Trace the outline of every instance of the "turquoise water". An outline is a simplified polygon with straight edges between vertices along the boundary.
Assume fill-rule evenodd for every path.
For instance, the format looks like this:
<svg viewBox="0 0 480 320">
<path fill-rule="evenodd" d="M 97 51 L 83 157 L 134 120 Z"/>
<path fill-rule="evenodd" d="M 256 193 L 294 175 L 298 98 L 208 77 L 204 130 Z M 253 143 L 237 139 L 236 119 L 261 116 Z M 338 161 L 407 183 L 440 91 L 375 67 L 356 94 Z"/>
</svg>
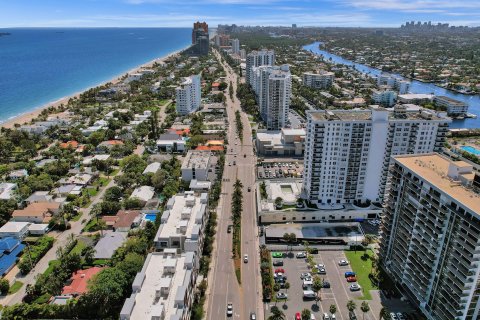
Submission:
<svg viewBox="0 0 480 320">
<path fill-rule="evenodd" d="M 459 147 L 463 150 L 478 156 L 480 156 L 480 150 L 477 149 L 473 147 L 469 146 L 461 146 L 463 147 Z"/>
<path fill-rule="evenodd" d="M 32 29 L 23 28 L 15 29 L 0 29 L 0 31 L 11 35 L 0 36 L 0 122 L 17 115 L 31 111 L 36 108 L 109 80 L 126 72 L 140 65 L 178 50 L 186 48 L 191 43 L 191 29 L 185 28 L 39 28 Z"/>
<path fill-rule="evenodd" d="M 155 222 L 156 218 L 156 214 L 146 214 L 144 218 L 146 220 L 153 222 Z"/>
<path fill-rule="evenodd" d="M 469 105 L 469 113 L 478 115 L 477 119 L 469 118 L 462 120 L 455 120 L 450 124 L 450 128 L 480 128 L 480 95 L 467 95 L 442 88 L 431 83 L 426 83 L 415 80 L 406 79 L 411 81 L 410 92 L 413 93 L 421 93 L 445 96 L 464 102 Z M 357 70 L 365 74 L 372 76 L 377 76 L 383 72 L 381 70 L 374 68 L 342 58 L 342 57 L 318 48 L 321 42 L 316 42 L 305 46 L 303 48 L 316 54 L 324 57 L 325 60 L 334 62 L 338 64 L 342 64 L 353 67 Z"/>
</svg>

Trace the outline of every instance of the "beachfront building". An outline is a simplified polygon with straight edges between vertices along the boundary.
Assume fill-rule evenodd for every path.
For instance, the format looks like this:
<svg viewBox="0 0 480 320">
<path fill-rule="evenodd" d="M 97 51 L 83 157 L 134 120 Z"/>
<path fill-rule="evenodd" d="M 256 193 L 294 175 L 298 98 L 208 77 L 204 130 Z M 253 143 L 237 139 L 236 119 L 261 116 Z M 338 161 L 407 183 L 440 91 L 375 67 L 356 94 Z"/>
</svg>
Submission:
<svg viewBox="0 0 480 320">
<path fill-rule="evenodd" d="M 190 150 L 187 154 L 182 164 L 181 168 L 182 176 L 182 180 L 189 182 L 195 179 L 201 181 L 208 181 L 208 174 L 210 166 L 211 153 L 208 151 L 196 151 Z"/>
<path fill-rule="evenodd" d="M 156 252 L 148 254 L 142 269 L 136 276 L 132 285 L 132 294 L 125 302 L 120 313 L 120 320 L 152 319 L 179 320 L 190 319 L 191 310 L 194 299 L 194 290 L 197 277 L 199 264 L 198 257 L 195 253 L 189 252 L 180 255 L 174 250 L 167 250 L 160 252 Z"/>
<path fill-rule="evenodd" d="M 304 85 L 311 88 L 318 89 L 327 89 L 331 87 L 333 83 L 334 77 L 334 72 L 329 72 L 323 71 L 319 73 L 313 73 L 307 72 L 303 73 L 302 80 L 303 85 Z"/>
<path fill-rule="evenodd" d="M 291 75 L 288 64 L 280 66 L 267 66 L 253 67 L 251 71 L 251 85 L 254 92 L 255 92 L 260 111 L 260 115 L 265 122 L 268 130 L 279 130 L 287 125 L 291 94 Z"/>
<path fill-rule="evenodd" d="M 248 54 L 246 58 L 246 82 L 251 85 L 252 77 L 252 70 L 254 67 L 265 66 L 273 66 L 275 63 L 275 55 L 273 50 L 263 50 L 259 51 L 253 51 Z"/>
<path fill-rule="evenodd" d="M 306 135 L 305 129 L 289 129 L 283 128 L 279 131 L 257 131 L 255 143 L 257 152 L 259 155 L 276 157 L 277 156 L 294 156 L 296 157 L 303 156 L 304 149 L 305 133 Z"/>
<path fill-rule="evenodd" d="M 203 244 L 203 232 L 207 218 L 208 193 L 203 193 L 199 195 L 195 195 L 193 191 L 188 191 L 176 195 L 169 199 L 167 203 L 164 211 L 161 217 L 161 223 L 154 240 L 156 249 L 161 251 L 169 248 L 173 248 L 188 252 L 199 252 Z"/>
<path fill-rule="evenodd" d="M 313 203 L 321 205 L 329 205 L 362 202 L 381 202 L 385 192 L 388 169 L 391 162 L 390 155 L 427 153 L 441 150 L 451 119 L 438 117 L 433 111 L 406 112 L 405 108 L 400 106 L 391 111 L 378 107 L 372 107 L 368 110 L 359 110 L 307 111 L 308 122 L 305 145 L 304 167 L 305 169 L 303 186 L 306 198 Z"/>
<path fill-rule="evenodd" d="M 463 117 L 467 114 L 468 110 L 468 105 L 458 100 L 450 98 L 446 96 L 435 96 L 434 98 L 434 102 L 437 106 L 444 107 L 445 107 L 448 115 L 454 117 Z"/>
<path fill-rule="evenodd" d="M 177 112 L 181 115 L 186 115 L 195 111 L 199 109 L 201 102 L 201 88 L 200 81 L 201 83 L 200 75 L 193 75 L 183 79 L 183 81 L 176 89 L 176 108 Z"/>
<path fill-rule="evenodd" d="M 478 256 L 480 249 L 480 196 L 477 189 L 472 188 L 473 180 L 480 178 L 474 174 L 472 165 L 462 161 L 455 162 L 437 154 L 393 156 L 393 165 L 390 170 L 391 187 L 386 199 L 381 232 L 380 260 L 389 276 L 424 314 L 428 320 L 480 319 L 480 267 Z"/>
<path fill-rule="evenodd" d="M 384 90 L 382 91 L 374 91 L 372 94 L 372 99 L 376 105 L 377 104 L 387 107 L 392 107 L 395 103 L 396 98 L 396 94 L 394 91 L 390 90 Z"/>
<path fill-rule="evenodd" d="M 416 94 L 411 93 L 407 94 L 399 94 L 397 97 L 399 103 L 410 104 L 418 104 L 427 103 L 432 101 L 434 97 L 434 95 L 430 94 Z"/>
</svg>

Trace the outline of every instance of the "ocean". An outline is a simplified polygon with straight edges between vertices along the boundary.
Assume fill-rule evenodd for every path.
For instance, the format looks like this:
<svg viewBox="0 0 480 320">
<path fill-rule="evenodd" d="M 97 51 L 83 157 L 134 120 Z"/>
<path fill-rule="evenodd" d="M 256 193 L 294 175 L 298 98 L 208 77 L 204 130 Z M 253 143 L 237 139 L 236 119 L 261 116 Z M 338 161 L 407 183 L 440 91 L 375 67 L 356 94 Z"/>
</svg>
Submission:
<svg viewBox="0 0 480 320">
<path fill-rule="evenodd" d="M 48 103 L 100 84 L 124 73 L 140 65 L 187 47 L 191 42 L 191 29 L 185 28 L 27 28 L 7 29 L 0 29 L 0 33 L 11 33 L 0 37 L 0 122 L 35 109 Z"/>
</svg>

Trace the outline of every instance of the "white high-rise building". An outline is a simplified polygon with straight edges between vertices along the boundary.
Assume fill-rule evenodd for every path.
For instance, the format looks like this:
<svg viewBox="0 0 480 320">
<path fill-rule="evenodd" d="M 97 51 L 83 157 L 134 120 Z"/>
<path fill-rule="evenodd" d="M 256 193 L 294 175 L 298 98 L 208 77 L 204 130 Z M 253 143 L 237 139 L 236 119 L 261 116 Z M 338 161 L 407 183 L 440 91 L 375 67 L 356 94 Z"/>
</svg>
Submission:
<svg viewBox="0 0 480 320">
<path fill-rule="evenodd" d="M 330 88 L 333 83 L 334 77 L 334 73 L 332 72 L 326 72 L 324 71 L 318 74 L 314 73 L 303 73 L 303 85 L 316 89 L 326 89 Z"/>
<path fill-rule="evenodd" d="M 393 157 L 393 164 L 390 171 L 390 188 L 386 198 L 381 229 L 380 253 L 382 265 L 390 277 L 403 292 L 424 314 L 428 320 L 480 319 L 480 197 L 479 191 L 480 176 L 474 172 L 471 164 L 461 161 L 455 162 L 437 154 L 424 154 L 422 155 L 405 155 Z"/>
<path fill-rule="evenodd" d="M 304 165 L 305 169 L 304 178 L 304 191 L 308 200 L 316 204 L 339 204 L 370 201 L 375 202 L 381 202 L 387 186 L 386 181 L 391 155 L 427 153 L 440 150 L 444 142 L 448 128 L 449 118 L 440 118 L 432 111 L 406 111 L 405 107 L 399 106 L 392 112 L 375 106 L 368 110 L 307 111 L 308 120 L 305 146 Z"/>
<path fill-rule="evenodd" d="M 232 53 L 237 54 L 239 54 L 240 50 L 240 44 L 239 39 L 232 39 L 231 41 L 231 45 Z"/>
<path fill-rule="evenodd" d="M 183 79 L 183 81 L 176 89 L 176 107 L 177 113 L 181 115 L 185 115 L 195 111 L 200 107 L 201 101 L 201 83 L 200 75 L 193 75 Z"/>
<path fill-rule="evenodd" d="M 260 115 L 265 122 L 268 130 L 279 130 L 287 125 L 291 94 L 291 76 L 288 65 L 283 65 L 281 66 L 262 66 L 252 68 L 252 72 L 251 85 L 257 97 L 257 101 L 260 111 Z"/>
<path fill-rule="evenodd" d="M 246 58 L 246 82 L 251 85 L 251 75 L 253 67 L 264 66 L 273 66 L 275 63 L 275 55 L 273 50 L 262 50 L 260 51 L 253 51 L 248 54 Z"/>
</svg>

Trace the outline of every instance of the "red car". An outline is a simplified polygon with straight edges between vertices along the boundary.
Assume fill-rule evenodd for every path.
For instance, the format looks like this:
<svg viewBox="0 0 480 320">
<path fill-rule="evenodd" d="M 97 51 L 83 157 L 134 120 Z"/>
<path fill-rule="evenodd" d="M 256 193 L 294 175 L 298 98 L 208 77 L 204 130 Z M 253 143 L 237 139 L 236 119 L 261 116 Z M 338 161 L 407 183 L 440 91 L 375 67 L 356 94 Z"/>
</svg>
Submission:
<svg viewBox="0 0 480 320">
<path fill-rule="evenodd" d="M 357 280 L 355 276 L 351 276 L 346 278 L 347 282 L 356 282 Z"/>
<path fill-rule="evenodd" d="M 301 320 L 301 315 L 298 311 L 295 315 L 295 320 Z"/>
<path fill-rule="evenodd" d="M 285 271 L 283 268 L 277 268 L 276 270 L 275 268 L 275 273 L 283 273 L 284 275 Z"/>
</svg>

